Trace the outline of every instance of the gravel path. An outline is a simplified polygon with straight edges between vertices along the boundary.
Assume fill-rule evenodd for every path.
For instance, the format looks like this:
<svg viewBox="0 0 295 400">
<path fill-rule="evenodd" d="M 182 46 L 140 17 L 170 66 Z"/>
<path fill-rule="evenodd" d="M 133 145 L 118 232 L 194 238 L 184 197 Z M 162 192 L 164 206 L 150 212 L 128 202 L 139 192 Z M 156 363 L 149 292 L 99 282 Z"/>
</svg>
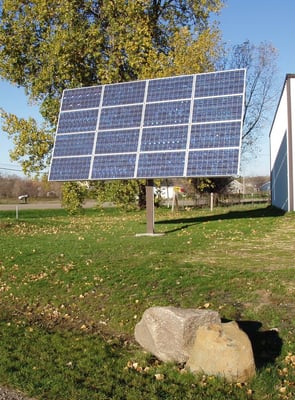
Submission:
<svg viewBox="0 0 295 400">
<path fill-rule="evenodd" d="M 0 387 L 0 400 L 35 400 L 30 398 L 24 396 L 21 392 L 9 389 L 8 388 Z"/>
</svg>

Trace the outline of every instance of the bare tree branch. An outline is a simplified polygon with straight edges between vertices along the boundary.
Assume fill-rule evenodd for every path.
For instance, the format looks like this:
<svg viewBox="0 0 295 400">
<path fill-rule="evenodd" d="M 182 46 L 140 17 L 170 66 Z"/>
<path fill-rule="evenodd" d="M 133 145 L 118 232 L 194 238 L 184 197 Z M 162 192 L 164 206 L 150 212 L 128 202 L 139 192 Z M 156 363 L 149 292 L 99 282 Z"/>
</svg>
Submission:
<svg viewBox="0 0 295 400">
<path fill-rule="evenodd" d="M 251 44 L 248 40 L 243 43 L 235 46 L 231 49 L 225 65 L 230 68 L 247 68 L 246 91 L 243 121 L 243 132 L 242 137 L 245 148 L 249 148 L 258 140 L 267 118 L 267 114 L 272 107 L 274 107 L 276 96 L 275 78 L 277 69 L 277 51 L 271 43 L 263 42 L 258 45 Z"/>
</svg>

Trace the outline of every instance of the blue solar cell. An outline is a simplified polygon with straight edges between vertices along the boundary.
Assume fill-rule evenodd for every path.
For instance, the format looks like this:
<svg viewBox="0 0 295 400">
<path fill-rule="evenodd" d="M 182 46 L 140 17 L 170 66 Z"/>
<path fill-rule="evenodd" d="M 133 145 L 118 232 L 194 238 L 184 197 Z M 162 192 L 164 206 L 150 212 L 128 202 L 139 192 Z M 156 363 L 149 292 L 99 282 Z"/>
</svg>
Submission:
<svg viewBox="0 0 295 400">
<path fill-rule="evenodd" d="M 96 156 L 94 160 L 91 179 L 129 179 L 134 177 L 134 172 L 136 160 L 136 154 L 120 154 L 118 155 Z"/>
<path fill-rule="evenodd" d="M 142 106 L 136 105 L 131 106 L 115 107 L 106 108 L 102 108 L 99 126 L 99 129 L 103 130 L 106 129 L 131 128 L 134 127 L 139 127 L 141 123 Z"/>
<path fill-rule="evenodd" d="M 243 93 L 244 87 L 244 70 L 234 70 L 232 71 L 227 71 L 205 74 L 200 74 L 196 76 L 195 97 L 203 97 L 216 96 L 238 94 Z"/>
<path fill-rule="evenodd" d="M 157 153 L 141 153 L 139 159 L 137 175 L 140 178 L 151 178 L 178 177 L 183 176 L 184 168 L 184 162 L 185 152 L 159 152 Z"/>
<path fill-rule="evenodd" d="M 145 81 L 138 81 L 134 82 L 115 84 L 105 86 L 104 96 L 103 101 L 103 106 L 111 106 L 118 105 L 131 104 L 142 103 L 144 99 L 144 95 L 146 83 Z"/>
<path fill-rule="evenodd" d="M 100 103 L 101 93 L 101 86 L 97 86 L 95 87 L 83 88 L 67 90 L 64 91 L 61 110 L 63 111 L 70 110 L 74 110 L 90 108 L 98 108 Z"/>
<path fill-rule="evenodd" d="M 187 76 L 173 77 L 151 80 L 149 82 L 147 98 L 147 102 L 154 102 L 166 100 L 186 99 L 190 99 L 192 95 L 192 91 L 193 75 Z"/>
<path fill-rule="evenodd" d="M 189 154 L 187 173 L 186 175 L 192 177 L 196 176 L 202 177 L 206 176 L 210 177 L 217 176 L 229 176 L 237 174 L 238 170 L 239 149 L 233 149 L 204 150 L 200 151 L 190 151 Z"/>
<path fill-rule="evenodd" d="M 231 120 L 240 120 L 243 106 L 242 101 L 243 96 L 239 95 L 237 96 L 217 97 L 213 98 L 197 99 L 194 103 L 193 122 L 197 123 L 204 122 L 224 121 Z"/>
<path fill-rule="evenodd" d="M 187 124 L 189 121 L 190 101 L 172 101 L 174 102 L 159 103 L 155 103 L 147 104 L 146 106 L 144 124 L 146 126 L 173 125 L 178 124 Z"/>
<path fill-rule="evenodd" d="M 54 151 L 53 157 L 67 156 L 86 155 L 91 155 L 92 153 L 94 138 L 94 133 L 86 133 L 82 134 L 75 134 L 57 135 L 55 142 Z"/>
<path fill-rule="evenodd" d="M 140 151 L 147 151 L 168 150 L 186 149 L 187 139 L 188 125 L 181 125 L 179 126 L 158 127 L 148 128 L 144 128 L 142 134 Z"/>
<path fill-rule="evenodd" d="M 57 132 L 58 134 L 65 133 L 84 132 L 91 131 L 95 131 L 96 127 L 98 114 L 97 110 L 84 110 L 86 111 L 65 112 L 60 114 Z"/>
<path fill-rule="evenodd" d="M 72 180 L 88 180 L 91 158 L 92 157 L 72 157 L 70 158 L 53 158 L 50 173 L 49 180 L 65 181 Z"/>
<path fill-rule="evenodd" d="M 103 131 L 99 131 L 98 133 L 96 145 L 96 154 L 113 153 L 123 153 L 136 152 L 138 148 L 139 133 L 139 129 L 130 129 L 128 130 L 121 130 Z"/>
<path fill-rule="evenodd" d="M 190 144 L 190 149 L 207 148 L 234 147 L 238 147 L 240 144 L 241 125 L 240 122 L 230 122 L 228 123 L 212 123 L 204 124 L 192 125 L 191 131 Z"/>
<path fill-rule="evenodd" d="M 50 180 L 71 180 L 88 179 L 91 172 L 91 179 L 160 178 L 190 176 L 224 176 L 236 174 L 238 170 L 244 90 L 244 69 L 220 72 L 123 83 L 69 90 L 64 91 L 56 136 L 50 175 Z M 94 148 L 95 156 L 91 157 Z"/>
</svg>

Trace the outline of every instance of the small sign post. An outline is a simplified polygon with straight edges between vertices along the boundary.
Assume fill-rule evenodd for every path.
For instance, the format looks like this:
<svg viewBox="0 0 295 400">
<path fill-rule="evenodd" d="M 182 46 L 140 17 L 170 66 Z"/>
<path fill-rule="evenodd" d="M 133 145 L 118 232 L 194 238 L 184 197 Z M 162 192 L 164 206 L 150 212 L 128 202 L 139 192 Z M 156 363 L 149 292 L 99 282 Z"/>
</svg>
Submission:
<svg viewBox="0 0 295 400">
<path fill-rule="evenodd" d="M 214 195 L 211 191 L 210 196 L 210 210 L 213 211 L 214 203 Z"/>
</svg>

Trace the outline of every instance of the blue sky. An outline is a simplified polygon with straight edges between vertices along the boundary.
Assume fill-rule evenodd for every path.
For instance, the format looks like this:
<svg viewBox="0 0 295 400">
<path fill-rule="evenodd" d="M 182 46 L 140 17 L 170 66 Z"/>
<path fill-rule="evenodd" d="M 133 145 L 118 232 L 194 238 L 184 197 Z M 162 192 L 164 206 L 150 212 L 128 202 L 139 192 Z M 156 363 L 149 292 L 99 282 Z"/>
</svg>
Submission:
<svg viewBox="0 0 295 400">
<path fill-rule="evenodd" d="M 295 24 L 294 20 L 295 10 L 295 0 L 226 0 L 226 5 L 217 18 L 220 24 L 220 28 L 223 33 L 223 40 L 233 45 L 241 43 L 245 40 L 249 39 L 251 43 L 258 44 L 263 41 L 271 42 L 279 52 L 278 63 L 279 72 L 277 86 L 281 89 L 286 73 L 295 73 L 295 47 L 294 43 L 295 31 Z M 10 85 L 6 82 L 0 81 L 0 107 L 21 117 L 26 117 L 31 116 L 39 120 L 41 120 L 37 107 L 30 106 L 22 89 Z M 269 149 L 268 138 L 269 130 L 273 116 L 273 112 L 269 117 L 269 122 L 261 133 L 261 139 L 259 142 L 259 149 L 243 173 L 247 175 L 265 175 L 269 174 Z M 0 172 L 5 172 L 2 168 L 20 168 L 16 165 L 11 163 L 9 156 L 9 150 L 14 145 L 0 132 Z M 280 89 L 278 92 L 278 99 L 280 94 Z"/>
</svg>

